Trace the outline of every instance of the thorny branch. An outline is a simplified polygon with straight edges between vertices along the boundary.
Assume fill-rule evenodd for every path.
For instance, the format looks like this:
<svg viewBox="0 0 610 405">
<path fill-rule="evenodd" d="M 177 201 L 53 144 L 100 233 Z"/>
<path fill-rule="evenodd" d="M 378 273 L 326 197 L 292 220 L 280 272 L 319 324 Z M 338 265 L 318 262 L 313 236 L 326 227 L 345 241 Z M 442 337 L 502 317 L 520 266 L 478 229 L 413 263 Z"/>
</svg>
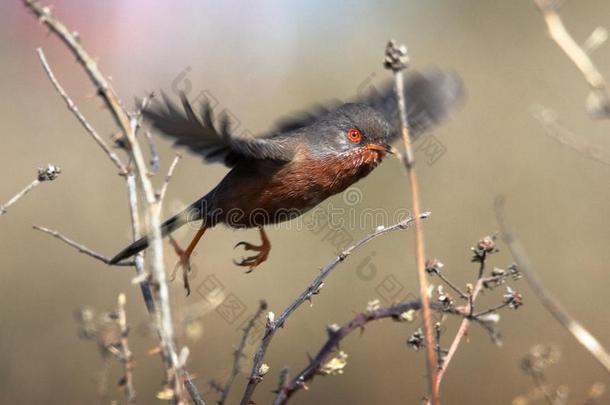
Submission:
<svg viewBox="0 0 610 405">
<path fill-rule="evenodd" d="M 0 216 L 6 213 L 9 207 L 10 207 L 42 182 L 47 181 L 52 181 L 56 179 L 61 172 L 60 168 L 50 164 L 45 168 L 39 168 L 37 178 L 34 180 L 22 190 L 14 196 L 7 202 L 4 204 L 0 204 Z"/>
<path fill-rule="evenodd" d="M 246 389 L 241 401 L 241 405 L 248 405 L 251 403 L 253 394 L 257 386 L 262 380 L 263 376 L 262 369 L 266 368 L 263 362 L 267 349 L 277 330 L 283 326 L 287 318 L 299 307 L 306 301 L 311 299 L 313 295 L 318 294 L 323 285 L 326 278 L 338 264 L 342 262 L 355 251 L 372 240 L 384 234 L 392 231 L 408 229 L 409 225 L 414 221 L 412 216 L 398 223 L 388 227 L 381 227 L 357 242 L 342 252 L 332 261 L 324 267 L 316 277 L 309 285 L 280 315 L 276 321 L 273 312 L 268 313 L 266 328 L 260 346 L 255 355 L 252 369 Z M 426 218 L 431 214 L 428 212 L 424 212 L 419 215 L 422 219 Z"/>
<path fill-rule="evenodd" d="M 329 356 L 334 353 L 341 340 L 355 330 L 364 330 L 364 326 L 369 322 L 382 319 L 391 318 L 396 321 L 406 321 L 406 314 L 410 311 L 420 310 L 422 305 L 420 300 L 414 300 L 391 306 L 363 312 L 356 315 L 352 320 L 340 327 L 337 325 L 331 325 L 327 327 L 328 339 L 307 367 L 302 370 L 295 378 L 281 388 L 274 402 L 275 405 L 285 404 L 294 393 L 301 389 L 307 389 L 306 383 L 311 380 L 318 374 L 330 374 L 339 372 L 345 364 L 344 359 L 334 362 L 334 367 L 324 367 Z M 435 305 L 435 309 L 441 309 L 441 305 Z"/>
<path fill-rule="evenodd" d="M 542 283 L 534 271 L 525 249 L 513 231 L 506 219 L 504 205 L 505 201 L 503 197 L 498 197 L 495 202 L 496 215 L 501 231 L 502 238 L 508 246 L 513 256 L 530 287 L 545 307 L 563 327 L 567 329 L 574 337 L 602 366 L 610 374 L 610 355 L 595 337 L 574 318 L 568 312 L 562 305 Z"/>
<path fill-rule="evenodd" d="M 238 346 L 235 349 L 233 354 L 234 358 L 232 370 L 230 375 L 222 389 L 221 393 L 221 397 L 218 401 L 219 405 L 225 404 L 229 395 L 234 380 L 241 371 L 241 360 L 244 356 L 244 351 L 247 340 L 250 333 L 256 324 L 256 323 L 260 317 L 267 308 L 267 302 L 262 299 L 259 303 L 259 308 L 243 329 L 242 332 L 242 336 Z"/>
<path fill-rule="evenodd" d="M 390 69 L 394 73 L 395 85 L 395 91 L 397 99 L 401 126 L 401 131 L 405 152 L 403 163 L 406 169 L 409 180 L 414 220 L 416 265 L 419 285 L 419 293 L 423 308 L 422 312 L 426 345 L 426 354 L 428 378 L 428 390 L 432 405 L 440 405 L 440 394 L 438 390 L 436 366 L 437 362 L 436 355 L 433 348 L 434 342 L 431 312 L 429 307 L 428 286 L 425 268 L 425 247 L 422 222 L 419 217 L 421 211 L 420 204 L 420 198 L 418 181 L 414 167 L 414 159 L 406 111 L 406 102 L 404 92 L 404 83 L 402 71 L 407 68 L 409 61 L 406 46 L 399 46 L 392 40 L 387 44 L 384 63 L 386 68 Z"/>
<path fill-rule="evenodd" d="M 163 263 L 163 255 L 160 230 L 160 203 L 157 198 L 150 180 L 142 152 L 136 139 L 137 119 L 133 121 L 121 104 L 114 91 L 105 77 L 98 68 L 96 63 L 82 46 L 76 35 L 68 30 L 66 26 L 53 15 L 48 7 L 44 7 L 37 0 L 24 0 L 24 4 L 54 33 L 61 39 L 70 51 L 74 54 L 107 106 L 122 132 L 125 144 L 135 165 L 137 175 L 140 181 L 144 194 L 147 208 L 146 213 L 147 225 L 150 231 L 150 267 L 156 288 L 152 291 L 155 298 L 157 327 L 164 355 L 168 365 L 168 377 L 173 388 L 172 398 L 173 402 L 182 403 L 183 381 L 191 379 L 183 368 L 185 356 L 178 357 L 174 339 L 171 310 L 169 300 L 169 293 Z M 186 383 L 187 390 L 195 403 L 204 403 L 192 383 Z M 130 202 L 137 201 L 135 182 L 127 181 L 130 192 Z M 132 218 L 137 208 L 132 210 Z M 138 271 L 144 272 L 141 266 Z M 186 349 L 182 353 L 189 353 Z"/>
</svg>

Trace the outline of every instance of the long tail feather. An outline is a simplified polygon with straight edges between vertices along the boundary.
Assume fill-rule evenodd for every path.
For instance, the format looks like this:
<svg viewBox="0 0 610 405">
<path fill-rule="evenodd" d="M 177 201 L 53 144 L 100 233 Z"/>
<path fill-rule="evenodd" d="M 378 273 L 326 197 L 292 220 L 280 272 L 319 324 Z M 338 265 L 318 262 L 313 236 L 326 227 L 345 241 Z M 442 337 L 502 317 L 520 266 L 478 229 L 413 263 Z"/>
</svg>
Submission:
<svg viewBox="0 0 610 405">
<path fill-rule="evenodd" d="M 127 247 L 110 260 L 109 264 L 115 264 L 140 252 L 149 246 L 148 236 L 144 236 Z M 169 219 L 161 225 L 161 233 L 163 237 L 173 232 L 191 220 L 195 219 L 197 218 L 188 218 L 187 214 L 188 210 L 182 212 Z"/>
</svg>

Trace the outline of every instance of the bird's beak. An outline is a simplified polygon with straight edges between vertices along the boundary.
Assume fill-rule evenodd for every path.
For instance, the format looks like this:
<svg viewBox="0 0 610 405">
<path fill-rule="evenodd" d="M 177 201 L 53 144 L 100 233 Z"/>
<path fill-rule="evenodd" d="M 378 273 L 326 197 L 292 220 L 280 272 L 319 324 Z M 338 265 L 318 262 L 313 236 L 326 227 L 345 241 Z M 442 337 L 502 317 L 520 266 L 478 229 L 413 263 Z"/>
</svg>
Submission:
<svg viewBox="0 0 610 405">
<path fill-rule="evenodd" d="M 374 150 L 393 154 L 393 148 L 389 145 L 385 143 L 375 144 L 377 143 L 370 143 L 366 145 L 366 148 L 370 150 Z"/>
</svg>

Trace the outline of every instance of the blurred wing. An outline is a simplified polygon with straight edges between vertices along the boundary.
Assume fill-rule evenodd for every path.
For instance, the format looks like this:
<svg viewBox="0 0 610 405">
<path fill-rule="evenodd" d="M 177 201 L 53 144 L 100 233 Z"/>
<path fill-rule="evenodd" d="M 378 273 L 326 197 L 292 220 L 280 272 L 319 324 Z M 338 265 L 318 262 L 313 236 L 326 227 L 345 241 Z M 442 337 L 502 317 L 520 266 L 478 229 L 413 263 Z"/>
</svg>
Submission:
<svg viewBox="0 0 610 405">
<path fill-rule="evenodd" d="M 280 118 L 275 124 L 273 129 L 274 133 L 282 133 L 291 131 L 311 125 L 321 117 L 329 113 L 344 103 L 338 100 L 334 100 L 324 105 L 320 104 L 311 107 L 310 110 L 297 112 L 285 117 Z"/>
<path fill-rule="evenodd" d="M 425 73 L 414 72 L 407 76 L 405 83 L 405 92 L 408 120 L 412 136 L 418 136 L 434 127 L 447 118 L 463 101 L 465 94 L 463 83 L 460 77 L 456 73 L 437 70 L 432 70 Z M 379 111 L 396 129 L 395 134 L 398 135 L 400 125 L 396 99 L 392 80 L 388 80 L 379 86 L 361 86 L 358 90 L 358 95 L 353 101 L 367 104 Z M 310 125 L 329 112 L 343 104 L 339 101 L 333 101 L 325 105 L 319 105 L 305 112 L 298 113 L 277 122 L 273 130 L 278 133 L 301 128 Z"/>
<path fill-rule="evenodd" d="M 407 76 L 404 86 L 407 112 L 407 118 L 411 135 L 415 137 L 428 131 L 445 120 L 462 104 L 465 97 L 465 92 L 462 80 L 456 73 L 437 70 L 433 70 L 423 73 L 414 72 Z M 389 122 L 398 130 L 400 123 L 396 98 L 395 96 L 393 82 L 389 81 L 378 87 L 371 87 L 366 94 L 359 95 L 358 101 L 370 105 L 384 115 Z"/>
<path fill-rule="evenodd" d="M 191 105 L 184 94 L 181 94 L 182 110 L 178 107 L 162 93 L 165 106 L 157 105 L 143 111 L 143 115 L 151 122 L 153 126 L 167 136 L 175 139 L 174 146 L 183 146 L 200 155 L 208 162 L 216 162 L 221 161 L 228 166 L 233 166 L 242 159 L 270 159 L 282 161 L 289 161 L 292 157 L 290 150 L 282 145 L 280 141 L 262 138 L 242 137 L 233 136 L 230 132 L 229 118 L 223 114 L 219 120 L 219 129 L 214 124 L 213 112 L 208 102 L 201 104 L 200 116 L 196 115 Z"/>
</svg>

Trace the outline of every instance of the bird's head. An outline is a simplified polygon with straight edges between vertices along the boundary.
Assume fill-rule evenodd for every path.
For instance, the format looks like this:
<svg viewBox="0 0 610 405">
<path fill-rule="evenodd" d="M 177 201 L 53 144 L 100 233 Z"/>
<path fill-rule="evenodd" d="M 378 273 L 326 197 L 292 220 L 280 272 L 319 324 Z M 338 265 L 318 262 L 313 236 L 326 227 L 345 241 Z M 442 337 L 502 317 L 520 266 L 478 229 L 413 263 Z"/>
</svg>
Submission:
<svg viewBox="0 0 610 405">
<path fill-rule="evenodd" d="M 358 158 L 362 156 L 368 156 L 379 162 L 387 153 L 391 152 L 390 142 L 392 137 L 393 128 L 381 114 L 371 107 L 364 104 L 352 103 L 346 103 L 332 111 L 304 131 L 304 138 L 309 147 L 311 153 L 318 157 L 325 158 L 341 156 Z"/>
</svg>

